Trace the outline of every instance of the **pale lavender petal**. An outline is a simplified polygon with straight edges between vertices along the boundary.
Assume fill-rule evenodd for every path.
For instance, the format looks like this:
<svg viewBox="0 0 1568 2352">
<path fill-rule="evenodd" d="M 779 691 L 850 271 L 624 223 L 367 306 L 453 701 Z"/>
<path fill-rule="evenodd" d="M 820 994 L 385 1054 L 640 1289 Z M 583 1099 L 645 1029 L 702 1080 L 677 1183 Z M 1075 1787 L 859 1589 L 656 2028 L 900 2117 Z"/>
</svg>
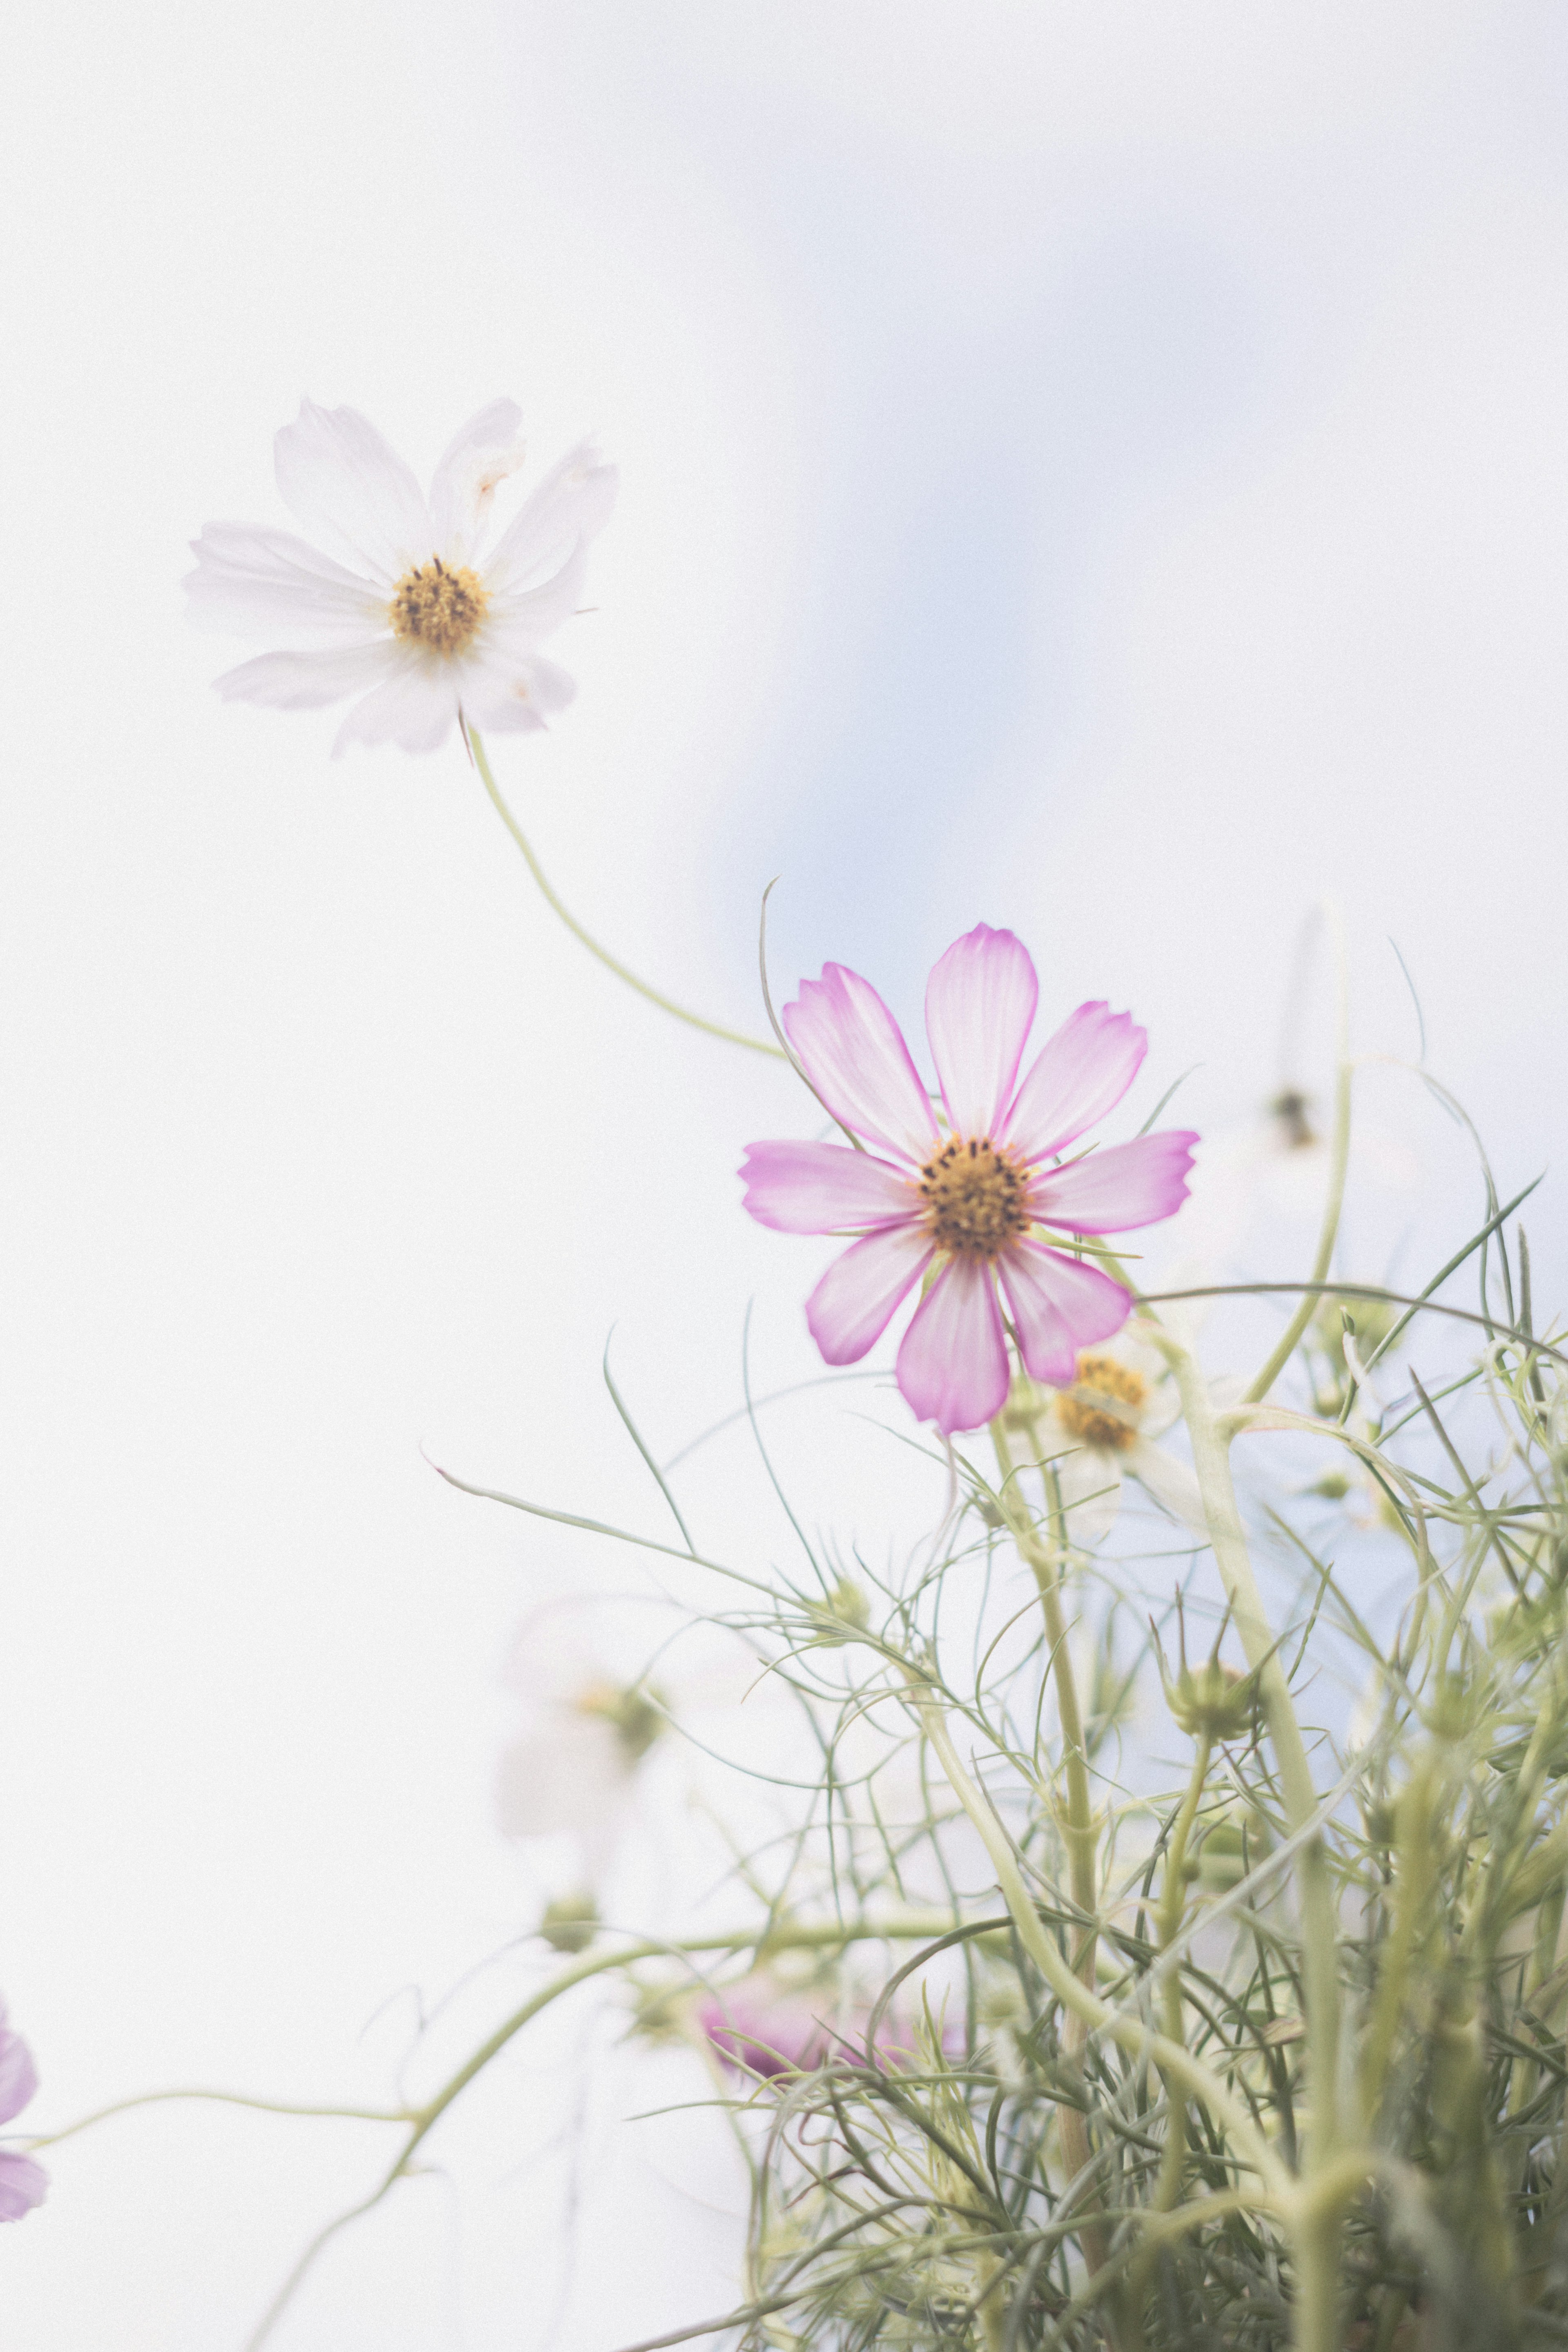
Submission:
<svg viewBox="0 0 1568 2352">
<path fill-rule="evenodd" d="M 528 652 L 576 612 L 583 595 L 586 567 L 586 543 L 579 541 L 552 575 L 527 590 L 496 590 L 484 635 L 498 640 L 510 651 Z M 487 566 L 483 572 L 488 587 L 490 574 Z"/>
<path fill-rule="evenodd" d="M 525 453 L 520 432 L 522 414 L 513 401 L 501 397 L 476 414 L 458 431 L 441 457 L 433 478 L 429 504 L 435 535 L 448 562 L 470 564 L 484 534 L 498 485 L 521 467 Z"/>
<path fill-rule="evenodd" d="M 949 948 L 930 973 L 925 1003 L 926 1026 L 952 1128 L 960 1137 L 993 1135 L 1011 1097 L 1037 1002 L 1037 982 L 1032 961 L 1015 934 L 981 924 Z"/>
<path fill-rule="evenodd" d="M 919 1418 L 933 1421 L 943 1436 L 975 1428 L 990 1421 L 1005 1403 L 1010 1384 L 1005 1330 L 987 1262 L 975 1256 L 952 1259 L 921 1303 L 900 1346 L 897 1360 L 897 1379 L 904 1397 Z"/>
<path fill-rule="evenodd" d="M 1031 1184 L 1027 1202 L 1034 1217 L 1047 1224 L 1084 1234 L 1117 1233 L 1157 1222 L 1173 1214 L 1187 1195 L 1186 1179 L 1198 1137 L 1194 1131 L 1170 1130 L 1142 1138 L 1096 1152 L 1063 1170 L 1040 1171 Z"/>
<path fill-rule="evenodd" d="M 412 472 L 363 415 L 346 406 L 329 411 L 305 399 L 297 420 L 275 436 L 275 468 L 279 492 L 305 529 L 326 535 L 364 562 L 388 589 L 411 567 L 426 562 L 438 549 L 426 500 Z"/>
<path fill-rule="evenodd" d="M 458 706 L 456 667 L 450 662 L 416 650 L 401 653 L 393 673 L 349 710 L 333 742 L 334 757 L 354 740 L 373 745 L 391 740 L 409 751 L 433 751 L 444 742 L 456 720 Z"/>
<path fill-rule="evenodd" d="M 575 682 L 564 669 L 536 654 L 516 654 L 487 639 L 457 662 L 457 690 L 463 710 L 476 725 L 488 731 L 533 731 L 543 727 L 575 698 Z"/>
<path fill-rule="evenodd" d="M 922 1206 L 905 1174 L 873 1155 L 826 1142 L 778 1140 L 749 1146 L 740 1173 L 748 1189 L 742 1204 L 757 1221 L 778 1231 L 811 1234 L 854 1231 L 914 1218 Z"/>
<path fill-rule="evenodd" d="M 1026 1073 L 1005 1121 L 1006 1135 L 1033 1158 L 1053 1154 L 1103 1117 L 1124 1096 L 1142 1061 L 1147 1047 L 1147 1033 L 1125 1013 L 1112 1015 L 1104 1001 L 1081 1004 L 1047 1042 Z"/>
<path fill-rule="evenodd" d="M 874 989 L 858 975 L 839 964 L 828 963 L 818 982 L 804 981 L 798 999 L 784 1007 L 782 1017 L 786 1034 L 824 1105 L 847 1129 L 918 1161 L 938 1131 L 935 1118 L 897 1023 Z"/>
<path fill-rule="evenodd" d="M 770 2001 L 711 1996 L 699 2006 L 696 2021 L 721 2061 L 733 2071 L 772 2081 L 792 2073 L 809 2071 L 827 2055 L 831 2036 L 804 2000 L 778 1998 Z"/>
<path fill-rule="evenodd" d="M 25 2108 L 35 2094 L 37 2086 L 37 2072 L 27 2045 L 22 2037 L 0 2022 L 0 2124 L 11 2121 Z"/>
<path fill-rule="evenodd" d="M 998 1260 L 998 1268 L 1025 1365 L 1034 1380 L 1060 1388 L 1075 1382 L 1079 1350 L 1112 1337 L 1125 1323 L 1132 1307 L 1129 1291 L 1100 1269 L 1025 1240 L 1012 1244 Z"/>
<path fill-rule="evenodd" d="M 277 709 L 317 709 L 378 684 L 395 673 L 399 656 L 393 641 L 389 636 L 371 643 L 327 651 L 279 651 L 255 657 L 215 679 L 214 688 L 226 701 L 240 699 Z"/>
<path fill-rule="evenodd" d="M 198 567 L 183 581 L 189 598 L 188 617 L 197 627 L 240 635 L 254 635 L 281 649 L 302 650 L 361 642 L 387 627 L 386 598 L 375 587 L 293 534 L 255 524 L 209 522 L 192 545 Z"/>
<path fill-rule="evenodd" d="M 808 1327 L 826 1361 L 840 1366 L 859 1360 L 880 1336 L 902 1299 L 921 1276 L 933 1253 L 930 1234 L 920 1225 L 886 1226 L 858 1241 L 835 1261 L 812 1292 L 805 1309 Z"/>
<path fill-rule="evenodd" d="M 47 2192 L 47 2175 L 36 2160 L 17 2152 L 0 2150 L 0 2223 L 18 2221 L 44 2201 Z"/>
<path fill-rule="evenodd" d="M 484 565 L 487 585 L 525 587 L 541 577 L 554 573 L 577 545 L 591 539 L 608 521 L 619 479 L 616 468 L 604 463 L 593 443 L 583 443 L 564 458 L 540 482 L 499 540 Z"/>
</svg>

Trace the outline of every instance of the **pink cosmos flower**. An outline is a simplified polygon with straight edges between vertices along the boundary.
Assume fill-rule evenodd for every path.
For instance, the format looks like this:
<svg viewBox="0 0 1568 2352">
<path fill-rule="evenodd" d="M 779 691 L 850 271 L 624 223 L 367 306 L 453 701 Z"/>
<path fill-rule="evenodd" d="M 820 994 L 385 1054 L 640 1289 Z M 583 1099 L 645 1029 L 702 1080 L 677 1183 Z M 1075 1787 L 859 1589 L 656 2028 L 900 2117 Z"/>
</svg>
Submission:
<svg viewBox="0 0 1568 2352">
<path fill-rule="evenodd" d="M 27 2105 L 37 2087 L 36 2069 L 25 2041 L 7 2026 L 5 2004 L 0 2001 L 0 2124 L 8 2123 Z M 35 2159 L 22 2153 L 0 2147 L 0 2222 L 16 2221 L 43 2201 L 47 2189 L 47 2176 Z"/>
<path fill-rule="evenodd" d="M 807 1324 L 826 1360 L 842 1366 L 864 1358 L 917 1281 L 936 1270 L 899 1348 L 896 1376 L 907 1402 L 945 1435 L 982 1426 L 1002 1408 L 1009 1389 L 1008 1328 L 1027 1372 L 1054 1388 L 1073 1383 L 1079 1352 L 1116 1334 L 1131 1312 L 1131 1294 L 1102 1270 L 1035 1237 L 1037 1231 L 1100 1236 L 1167 1218 L 1184 1201 L 1194 1133 L 1163 1131 L 1061 1163 L 1060 1154 L 1122 1097 L 1144 1057 L 1147 1033 L 1101 1002 L 1079 1005 L 1018 1076 L 1038 997 L 1035 966 L 1016 935 L 981 924 L 949 948 L 930 974 L 924 1011 L 944 1116 L 939 1119 L 894 1018 L 866 980 L 833 963 L 783 1012 L 785 1034 L 819 1100 L 869 1151 L 824 1142 L 771 1141 L 750 1146 L 742 1170 L 748 1211 L 777 1231 L 859 1235 L 828 1269 L 807 1300 Z"/>
</svg>

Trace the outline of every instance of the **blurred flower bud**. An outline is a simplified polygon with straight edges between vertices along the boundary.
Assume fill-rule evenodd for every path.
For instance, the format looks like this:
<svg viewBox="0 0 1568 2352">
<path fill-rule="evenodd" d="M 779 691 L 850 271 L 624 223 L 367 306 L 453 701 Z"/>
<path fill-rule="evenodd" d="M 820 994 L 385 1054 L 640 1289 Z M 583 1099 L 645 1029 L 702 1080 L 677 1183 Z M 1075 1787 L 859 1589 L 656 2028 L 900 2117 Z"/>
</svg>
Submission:
<svg viewBox="0 0 1568 2352">
<path fill-rule="evenodd" d="M 547 1906 L 541 1920 L 538 1932 L 550 1948 L 563 1954 L 578 1954 L 588 1948 L 596 1934 L 599 1923 L 598 1909 L 592 1895 L 585 1892 L 554 1899 Z"/>
</svg>

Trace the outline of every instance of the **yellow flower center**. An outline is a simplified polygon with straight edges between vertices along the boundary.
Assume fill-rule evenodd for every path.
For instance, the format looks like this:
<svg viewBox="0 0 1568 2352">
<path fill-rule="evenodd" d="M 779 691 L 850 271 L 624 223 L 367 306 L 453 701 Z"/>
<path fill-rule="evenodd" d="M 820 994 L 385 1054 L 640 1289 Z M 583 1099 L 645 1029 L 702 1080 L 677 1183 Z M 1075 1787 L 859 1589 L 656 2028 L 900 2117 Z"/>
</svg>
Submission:
<svg viewBox="0 0 1568 2352">
<path fill-rule="evenodd" d="M 593 1682 L 581 1687 L 570 1702 L 578 1713 L 607 1722 L 634 1761 L 639 1760 L 664 1729 L 665 1717 L 654 1697 L 637 1687 L 624 1688 L 606 1682 Z"/>
<path fill-rule="evenodd" d="M 1136 1419 L 1146 1403 L 1148 1392 L 1143 1378 L 1113 1357 L 1085 1352 L 1078 1358 L 1076 1389 L 1059 1394 L 1058 1408 L 1060 1422 L 1068 1433 L 1088 1445 L 1118 1451 L 1130 1449 L 1137 1435 Z"/>
<path fill-rule="evenodd" d="M 918 1190 L 926 1202 L 928 1224 L 938 1245 L 956 1255 L 994 1258 L 1033 1222 L 1025 1204 L 1027 1179 L 1023 1166 L 1006 1147 L 998 1147 L 986 1138 L 947 1139 L 921 1169 Z"/>
<path fill-rule="evenodd" d="M 467 566 L 448 567 L 437 556 L 426 565 L 412 569 L 398 582 L 388 611 L 395 636 L 416 641 L 444 656 L 458 654 L 469 644 L 481 625 L 490 598 L 477 574 Z"/>
</svg>

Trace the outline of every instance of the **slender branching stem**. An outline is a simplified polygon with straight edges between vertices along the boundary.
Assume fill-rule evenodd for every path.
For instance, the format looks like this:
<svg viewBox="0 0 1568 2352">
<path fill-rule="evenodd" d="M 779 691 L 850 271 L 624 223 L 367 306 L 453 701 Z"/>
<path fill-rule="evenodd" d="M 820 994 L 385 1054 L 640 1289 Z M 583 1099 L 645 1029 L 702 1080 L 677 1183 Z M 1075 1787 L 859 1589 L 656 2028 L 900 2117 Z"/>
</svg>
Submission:
<svg viewBox="0 0 1568 2352">
<path fill-rule="evenodd" d="M 605 949 L 567 908 L 548 879 L 532 847 L 497 786 L 479 730 L 465 721 L 464 730 L 476 767 L 489 796 L 521 854 L 547 904 L 574 936 L 613 974 L 665 1013 L 696 1029 L 753 1052 L 781 1060 L 787 1058 L 779 1045 L 705 1018 L 685 1007 L 644 981 Z"/>
</svg>

